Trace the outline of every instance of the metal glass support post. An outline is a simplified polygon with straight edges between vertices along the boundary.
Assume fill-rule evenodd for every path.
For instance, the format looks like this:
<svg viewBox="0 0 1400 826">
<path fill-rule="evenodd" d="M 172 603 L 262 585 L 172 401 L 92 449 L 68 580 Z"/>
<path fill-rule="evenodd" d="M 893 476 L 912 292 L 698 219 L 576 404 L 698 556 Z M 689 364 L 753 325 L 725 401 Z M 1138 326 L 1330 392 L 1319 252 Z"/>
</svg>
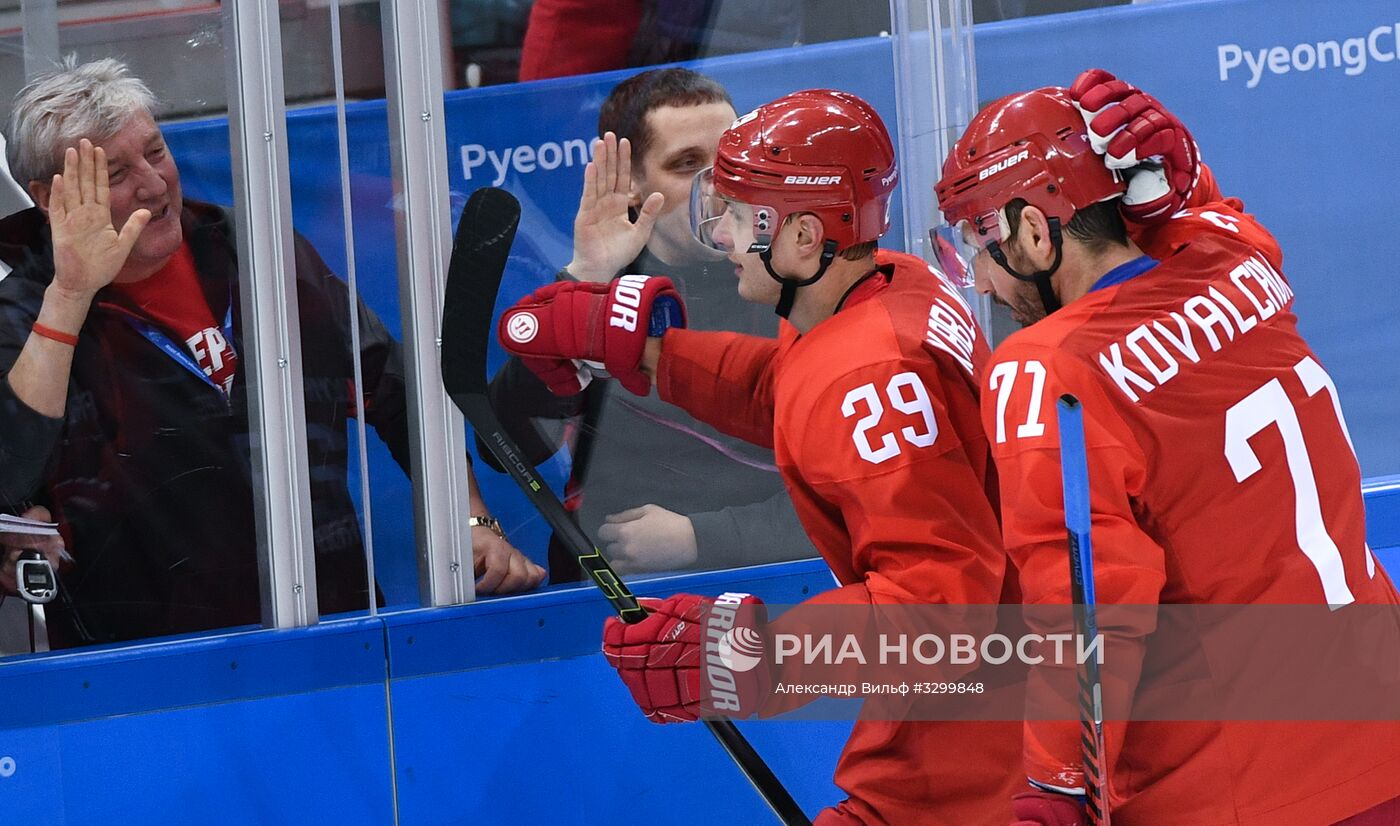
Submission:
<svg viewBox="0 0 1400 826">
<path fill-rule="evenodd" d="M 890 0 L 898 119 L 898 145 L 902 176 L 901 190 L 905 235 L 911 250 L 931 263 L 937 263 L 929 246 L 929 230 L 941 222 L 933 192 L 948 153 L 978 110 L 971 0 Z M 985 297 L 969 296 L 976 315 L 986 332 L 991 330 L 990 301 Z"/>
<path fill-rule="evenodd" d="M 441 32 L 437 5 L 410 0 L 382 0 L 382 12 L 391 155 L 396 207 L 396 233 L 411 433 L 411 456 L 421 604 L 425 607 L 458 604 L 475 599 L 468 507 L 469 498 L 465 422 L 443 390 L 439 355 L 442 298 L 451 246 L 451 233 L 441 59 Z"/>
<path fill-rule="evenodd" d="M 317 623 L 316 579 L 299 324 L 292 231 L 279 10 L 277 0 L 229 0 L 223 4 L 231 150 L 242 317 L 241 380 L 247 381 L 263 625 L 281 629 Z"/>
</svg>

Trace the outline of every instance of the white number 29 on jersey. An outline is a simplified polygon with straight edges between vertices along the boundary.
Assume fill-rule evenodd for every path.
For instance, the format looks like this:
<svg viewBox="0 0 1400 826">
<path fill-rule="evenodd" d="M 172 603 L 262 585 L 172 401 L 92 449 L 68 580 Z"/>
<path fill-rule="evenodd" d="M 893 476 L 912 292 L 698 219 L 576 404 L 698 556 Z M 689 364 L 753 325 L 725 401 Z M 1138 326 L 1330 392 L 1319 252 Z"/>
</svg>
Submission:
<svg viewBox="0 0 1400 826">
<path fill-rule="evenodd" d="M 899 454 L 902 448 L 896 433 L 907 443 L 919 449 L 936 443 L 938 428 L 930 398 L 926 387 L 915 373 L 906 371 L 893 376 L 883 388 L 883 396 L 896 411 L 920 418 L 922 427 L 911 425 L 877 430 L 887 410 L 875 383 L 867 383 L 850 390 L 843 399 L 842 414 L 847 419 L 858 414 L 858 405 L 863 406 L 863 414 L 857 421 L 852 436 L 855 447 L 863 459 L 874 464 L 879 464 Z"/>
</svg>

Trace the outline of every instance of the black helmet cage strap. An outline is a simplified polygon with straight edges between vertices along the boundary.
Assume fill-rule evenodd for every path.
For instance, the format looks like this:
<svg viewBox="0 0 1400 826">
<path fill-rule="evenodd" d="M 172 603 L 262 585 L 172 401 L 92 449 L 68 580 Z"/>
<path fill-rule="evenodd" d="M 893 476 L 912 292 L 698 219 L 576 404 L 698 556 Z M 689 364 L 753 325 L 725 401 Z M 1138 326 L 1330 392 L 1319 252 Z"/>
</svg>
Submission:
<svg viewBox="0 0 1400 826">
<path fill-rule="evenodd" d="M 770 277 L 783 286 L 775 310 L 776 314 L 785 319 L 789 317 L 799 288 L 811 285 L 821 279 L 834 259 L 838 248 L 837 241 L 827 238 L 823 243 L 823 247 L 818 268 L 813 276 L 803 279 L 793 279 L 779 274 L 772 266 L 772 245 L 761 251 L 760 256 Z"/>
<path fill-rule="evenodd" d="M 1027 275 L 1018 272 L 1011 267 L 1004 252 L 1001 248 L 1000 242 L 994 241 L 988 244 L 987 249 L 993 260 L 1009 274 L 1017 280 L 1034 283 L 1036 287 L 1047 315 L 1055 313 L 1062 306 L 1051 285 L 1051 278 L 1062 263 L 1062 235 L 1059 217 L 1048 217 L 1049 234 L 1054 250 L 1054 259 L 1049 268 Z"/>
</svg>

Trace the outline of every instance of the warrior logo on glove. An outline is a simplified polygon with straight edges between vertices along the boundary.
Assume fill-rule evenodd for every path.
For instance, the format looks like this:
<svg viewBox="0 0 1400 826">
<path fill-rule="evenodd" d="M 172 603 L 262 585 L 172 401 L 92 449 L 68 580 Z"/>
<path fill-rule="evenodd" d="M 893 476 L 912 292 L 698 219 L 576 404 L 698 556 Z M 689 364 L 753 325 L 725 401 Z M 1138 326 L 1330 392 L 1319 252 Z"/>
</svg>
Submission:
<svg viewBox="0 0 1400 826">
<path fill-rule="evenodd" d="M 636 332 L 638 317 L 638 309 L 641 305 L 644 287 L 650 276 L 638 275 L 624 275 L 619 278 L 613 294 L 611 309 L 610 326 L 619 327 L 629 332 Z"/>
<path fill-rule="evenodd" d="M 532 313 L 522 312 L 513 316 L 507 326 L 507 333 L 511 341 L 524 344 L 533 340 L 539 330 L 538 320 Z"/>
<path fill-rule="evenodd" d="M 591 376 L 581 363 L 601 364 L 611 376 L 631 392 L 644 397 L 650 391 L 651 379 L 640 366 L 647 337 L 659 337 L 669 328 L 686 326 L 685 308 L 678 292 L 669 278 L 627 274 L 608 283 L 560 281 L 534 291 L 502 314 L 497 335 L 504 348 L 544 381 L 555 395 L 572 395 L 581 392 Z"/>
<path fill-rule="evenodd" d="M 692 721 L 707 715 L 746 717 L 758 711 L 768 696 L 771 681 L 764 630 L 767 615 L 761 600 L 748 594 L 726 593 L 712 599 L 683 593 L 664 600 L 642 600 L 650 613 L 644 621 L 629 625 L 614 617 L 607 620 L 604 630 L 603 652 L 645 715 L 657 723 Z"/>
</svg>

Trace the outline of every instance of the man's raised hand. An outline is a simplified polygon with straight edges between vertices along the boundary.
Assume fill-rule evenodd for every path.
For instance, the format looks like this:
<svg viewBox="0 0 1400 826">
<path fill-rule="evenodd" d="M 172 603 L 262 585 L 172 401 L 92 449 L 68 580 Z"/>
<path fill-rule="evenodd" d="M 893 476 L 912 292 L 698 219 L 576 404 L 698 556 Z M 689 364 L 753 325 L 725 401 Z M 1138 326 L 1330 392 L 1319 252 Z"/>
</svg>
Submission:
<svg viewBox="0 0 1400 826">
<path fill-rule="evenodd" d="M 121 269 L 137 239 L 151 218 L 150 210 L 140 209 L 133 212 L 119 231 L 113 226 L 110 204 L 110 190 L 105 152 L 84 137 L 76 148 L 70 146 L 65 152 L 63 173 L 53 176 L 48 204 L 48 215 L 52 235 L 55 266 L 54 286 L 73 296 L 87 298 L 112 282 Z"/>
<path fill-rule="evenodd" d="M 650 194 L 641 205 L 635 224 L 629 216 L 632 184 L 631 146 L 628 138 L 618 139 L 614 133 L 609 132 L 593 143 L 594 157 L 585 167 L 583 190 L 574 226 L 573 257 L 567 268 L 574 277 L 584 281 L 605 282 L 614 277 L 636 258 L 649 240 L 655 222 L 663 206 L 664 197 L 660 192 Z"/>
</svg>

